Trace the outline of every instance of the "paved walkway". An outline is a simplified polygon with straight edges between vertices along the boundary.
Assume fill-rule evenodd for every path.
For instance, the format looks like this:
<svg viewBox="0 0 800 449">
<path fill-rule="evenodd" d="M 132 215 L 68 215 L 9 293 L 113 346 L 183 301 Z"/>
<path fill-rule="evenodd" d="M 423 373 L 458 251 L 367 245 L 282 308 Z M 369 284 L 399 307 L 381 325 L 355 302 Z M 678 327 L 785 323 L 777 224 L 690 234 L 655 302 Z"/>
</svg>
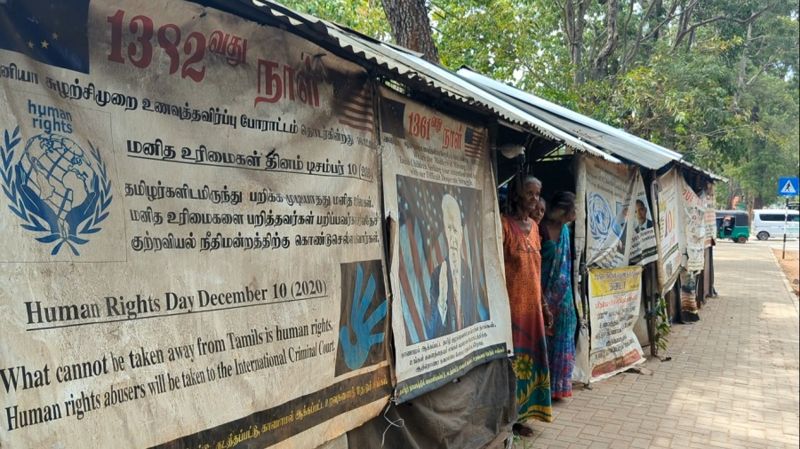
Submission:
<svg viewBox="0 0 800 449">
<path fill-rule="evenodd" d="M 710 448 L 799 448 L 798 427 L 800 427 L 798 310 L 784 283 L 784 278 L 768 248 L 762 246 L 722 243 L 715 248 L 717 298 L 710 298 L 700 313 L 702 320 L 694 324 L 673 326 L 668 350 L 664 355 L 671 357 L 671 361 L 648 360 L 644 366 L 653 372 L 649 375 L 624 373 L 594 385 L 592 390 L 577 389 L 573 398 L 555 406 L 555 421 L 550 424 L 531 422 L 536 432 L 533 438 L 518 440 L 514 448 Z"/>
</svg>

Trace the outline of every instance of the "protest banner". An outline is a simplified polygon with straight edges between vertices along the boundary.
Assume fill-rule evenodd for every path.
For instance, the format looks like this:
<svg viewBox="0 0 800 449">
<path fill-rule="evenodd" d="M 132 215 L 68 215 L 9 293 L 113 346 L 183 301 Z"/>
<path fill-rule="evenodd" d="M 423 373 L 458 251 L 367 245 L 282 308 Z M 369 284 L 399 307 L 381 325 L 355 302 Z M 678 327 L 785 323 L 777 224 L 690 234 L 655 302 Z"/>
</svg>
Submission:
<svg viewBox="0 0 800 449">
<path fill-rule="evenodd" d="M 316 447 L 377 415 L 392 393 L 385 338 L 388 327 L 373 93 L 364 70 L 290 33 L 187 2 L 121 0 L 117 2 L 34 1 L 0 3 L 0 192 L 3 279 L 0 283 L 0 443 L 1 447 Z"/>
<path fill-rule="evenodd" d="M 634 168 L 597 159 L 583 157 L 581 161 L 586 171 L 586 211 L 589 231 L 586 236 L 587 258 L 587 267 L 613 268 L 631 265 L 644 265 L 655 260 L 657 256 L 655 232 L 643 182 L 638 170 Z"/>
<path fill-rule="evenodd" d="M 507 357 L 512 349 L 509 305 L 502 270 L 498 206 L 488 151 L 487 129 L 450 118 L 437 111 L 384 89 L 381 98 L 381 122 L 383 151 L 384 201 L 387 220 L 393 223 L 390 275 L 394 291 L 392 318 L 396 357 L 396 401 L 402 402 L 436 388 L 465 373 L 474 366 L 496 358 Z"/>
<path fill-rule="evenodd" d="M 641 298 L 641 266 L 610 269 L 589 269 L 589 287 L 591 326 L 591 343 L 590 360 L 592 381 L 602 380 L 644 361 L 643 351 L 634 333 L 634 324 L 638 320 Z"/>
<path fill-rule="evenodd" d="M 575 341 L 575 363 L 572 376 L 574 382 L 588 383 L 591 376 L 591 368 L 589 362 L 589 348 L 590 340 L 588 306 L 588 298 L 583 289 L 579 287 L 583 278 L 581 268 L 577 263 L 573 270 L 574 295 L 576 296 L 576 309 L 579 321 L 579 326 Z M 587 228 L 586 191 L 588 183 L 586 176 L 587 169 L 585 160 L 588 156 L 579 154 L 574 160 L 576 176 L 576 219 L 574 223 L 574 233 L 575 261 L 581 261 L 585 252 L 587 237 Z"/>
<path fill-rule="evenodd" d="M 586 203 L 588 226 L 586 259 L 588 267 L 615 268 L 629 265 L 630 244 L 629 221 L 633 215 L 630 210 L 631 196 L 635 178 L 634 169 L 625 165 L 612 163 L 593 158 L 584 158 L 586 166 Z"/>
<path fill-rule="evenodd" d="M 689 184 L 681 177 L 680 181 L 681 191 L 681 221 L 686 243 L 686 269 L 691 273 L 696 273 L 703 270 L 704 266 L 704 250 L 706 246 L 707 219 L 706 214 L 706 201 L 695 193 Z"/>
<path fill-rule="evenodd" d="M 652 188 L 653 201 L 656 213 L 656 231 L 658 246 L 658 276 L 661 294 L 665 295 L 673 286 L 680 272 L 685 245 L 685 239 L 681 227 L 681 204 L 680 174 L 673 168 L 654 182 Z"/>
<path fill-rule="evenodd" d="M 703 246 L 707 248 L 713 245 L 713 241 L 717 238 L 716 215 L 716 201 L 713 184 L 709 184 L 707 188 L 700 197 L 704 205 L 704 217 L 703 215 L 705 237 Z"/>
<path fill-rule="evenodd" d="M 641 175 L 637 169 L 634 184 L 633 197 L 631 202 L 633 206 L 634 217 L 631 223 L 632 233 L 630 256 L 629 265 L 644 265 L 656 261 L 658 257 L 657 246 L 657 242 L 653 217 L 648 202 L 646 190 Z"/>
</svg>

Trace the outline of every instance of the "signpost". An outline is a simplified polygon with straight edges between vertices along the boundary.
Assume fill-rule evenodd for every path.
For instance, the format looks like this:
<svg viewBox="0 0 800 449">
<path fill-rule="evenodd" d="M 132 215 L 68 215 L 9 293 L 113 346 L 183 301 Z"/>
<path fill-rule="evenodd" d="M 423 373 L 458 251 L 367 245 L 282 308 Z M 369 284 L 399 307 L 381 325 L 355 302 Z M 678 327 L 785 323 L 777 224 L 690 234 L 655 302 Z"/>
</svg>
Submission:
<svg viewBox="0 0 800 449">
<path fill-rule="evenodd" d="M 784 212 L 785 217 L 784 226 L 782 259 L 785 259 L 785 252 L 787 232 L 789 200 L 789 197 L 798 196 L 798 192 L 800 189 L 800 185 L 798 177 L 780 177 L 778 183 L 778 195 L 785 197 L 786 202 Z"/>
</svg>

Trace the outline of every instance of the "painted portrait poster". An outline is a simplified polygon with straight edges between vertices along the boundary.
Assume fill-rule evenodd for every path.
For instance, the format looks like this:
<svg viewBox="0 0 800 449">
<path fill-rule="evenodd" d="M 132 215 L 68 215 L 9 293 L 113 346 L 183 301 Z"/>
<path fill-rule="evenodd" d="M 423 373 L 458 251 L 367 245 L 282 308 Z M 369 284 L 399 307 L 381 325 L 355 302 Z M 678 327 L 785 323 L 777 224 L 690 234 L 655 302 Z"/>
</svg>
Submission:
<svg viewBox="0 0 800 449">
<path fill-rule="evenodd" d="M 394 394 L 398 402 L 409 400 L 453 380 L 482 363 L 509 355 L 511 350 L 510 315 L 502 270 L 498 207 L 488 148 L 488 133 L 486 128 L 455 119 L 385 89 L 381 93 L 380 104 L 383 156 L 385 213 L 390 231 L 390 279 L 394 294 L 391 310 L 396 359 L 397 383 Z"/>
<path fill-rule="evenodd" d="M 479 219 L 479 192 L 472 189 L 430 182 L 409 177 L 397 176 L 400 245 L 399 272 L 401 283 L 397 292 L 402 305 L 407 344 L 413 344 L 444 336 L 490 318 L 480 238 L 482 234 Z"/>
</svg>

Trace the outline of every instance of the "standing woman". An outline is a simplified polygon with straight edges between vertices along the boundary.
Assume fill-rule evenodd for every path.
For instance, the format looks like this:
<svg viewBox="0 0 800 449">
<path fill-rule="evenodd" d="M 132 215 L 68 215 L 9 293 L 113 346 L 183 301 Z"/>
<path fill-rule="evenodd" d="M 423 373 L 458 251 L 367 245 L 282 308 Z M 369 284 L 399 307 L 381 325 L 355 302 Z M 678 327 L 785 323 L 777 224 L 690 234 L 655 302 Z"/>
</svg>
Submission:
<svg viewBox="0 0 800 449">
<path fill-rule="evenodd" d="M 575 363 L 575 333 L 577 325 L 577 317 L 573 297 L 569 225 L 576 217 L 574 193 L 561 191 L 555 194 L 540 225 L 540 232 L 542 236 L 542 277 L 543 299 L 553 316 L 553 325 L 547 334 L 547 345 L 552 399 L 558 400 L 572 396 L 572 373 Z"/>
<path fill-rule="evenodd" d="M 514 432 L 523 436 L 531 436 L 533 430 L 521 423 L 530 418 L 547 422 L 552 421 L 551 397 L 545 337 L 545 320 L 550 321 L 549 312 L 545 310 L 541 295 L 541 245 L 538 230 L 530 215 L 538 203 L 542 185 L 536 177 L 528 176 L 516 181 L 509 189 L 506 214 L 502 217 L 503 243 L 506 283 L 509 297 L 512 323 L 512 335 L 515 355 L 513 367 L 517 380 L 516 394 L 518 409 L 518 423 L 514 425 Z"/>
</svg>

